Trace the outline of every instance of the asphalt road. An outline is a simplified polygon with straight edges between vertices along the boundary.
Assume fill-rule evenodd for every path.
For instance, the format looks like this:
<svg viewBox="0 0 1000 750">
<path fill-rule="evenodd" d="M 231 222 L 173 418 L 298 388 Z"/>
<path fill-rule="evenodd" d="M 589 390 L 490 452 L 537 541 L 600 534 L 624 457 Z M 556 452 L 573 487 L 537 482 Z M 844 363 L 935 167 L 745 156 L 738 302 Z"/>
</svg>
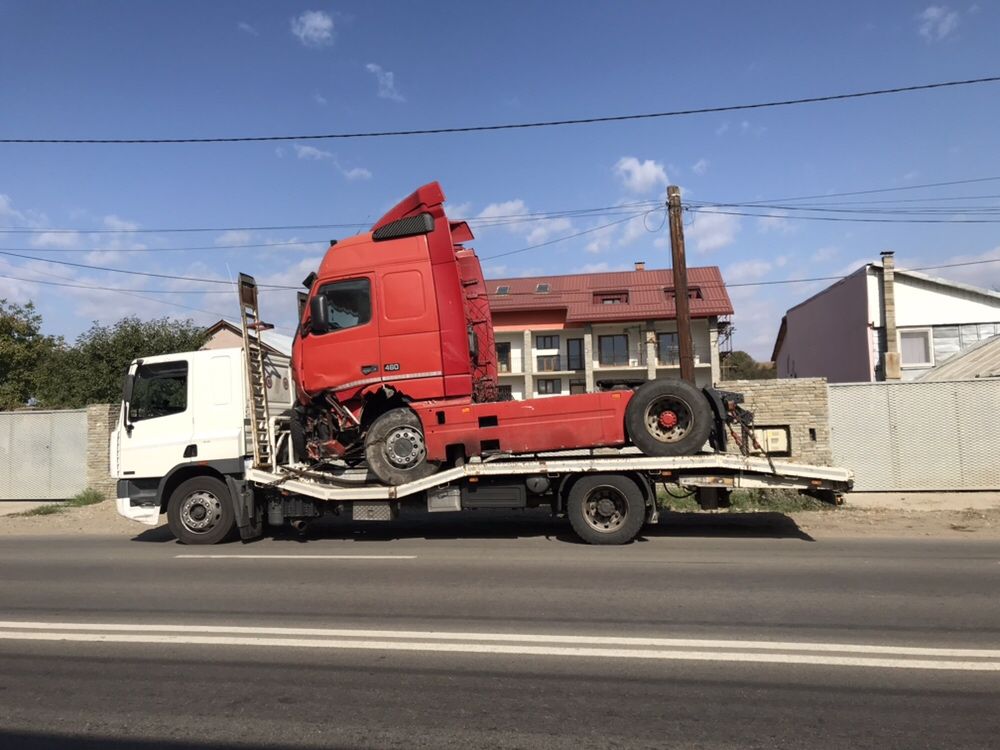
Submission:
<svg viewBox="0 0 1000 750">
<path fill-rule="evenodd" d="M 0 538 L 0 748 L 396 747 L 419 748 L 996 748 L 1000 724 L 1000 542 L 858 539 L 812 541 L 791 525 L 731 534 L 698 527 L 612 549 L 575 544 L 562 523 L 513 520 L 494 523 L 485 516 L 373 527 L 332 525 L 303 540 L 295 536 L 211 548 L 179 546 L 158 529 L 130 538 L 14 537 Z"/>
</svg>

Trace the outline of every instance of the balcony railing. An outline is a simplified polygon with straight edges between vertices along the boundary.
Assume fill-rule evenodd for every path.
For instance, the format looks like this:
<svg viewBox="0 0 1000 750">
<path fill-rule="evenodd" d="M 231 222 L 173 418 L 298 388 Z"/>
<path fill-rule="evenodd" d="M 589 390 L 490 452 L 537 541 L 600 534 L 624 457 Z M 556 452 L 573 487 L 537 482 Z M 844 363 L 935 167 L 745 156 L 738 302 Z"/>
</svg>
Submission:
<svg viewBox="0 0 1000 750">
<path fill-rule="evenodd" d="M 537 373 L 580 370 L 584 369 L 582 358 L 571 358 L 561 355 L 537 355 L 535 361 Z"/>
</svg>

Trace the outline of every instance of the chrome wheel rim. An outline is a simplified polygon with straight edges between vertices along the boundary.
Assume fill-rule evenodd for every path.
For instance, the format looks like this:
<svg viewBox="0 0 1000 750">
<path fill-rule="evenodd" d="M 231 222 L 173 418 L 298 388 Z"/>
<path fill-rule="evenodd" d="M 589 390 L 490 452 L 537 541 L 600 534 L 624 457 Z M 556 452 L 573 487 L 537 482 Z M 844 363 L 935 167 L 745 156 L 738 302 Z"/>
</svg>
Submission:
<svg viewBox="0 0 1000 750">
<path fill-rule="evenodd" d="M 650 436 L 661 442 L 671 443 L 680 441 L 690 432 L 694 425 L 694 416 L 691 407 L 685 400 L 673 395 L 666 395 L 654 399 L 647 407 L 644 414 L 644 423 Z"/>
<path fill-rule="evenodd" d="M 182 502 L 180 510 L 180 521 L 184 528 L 194 534 L 206 534 L 221 522 L 223 508 L 220 499 L 210 492 L 202 490 L 198 490 L 187 495 Z"/>
<path fill-rule="evenodd" d="M 615 487 L 605 485 L 595 488 L 588 496 L 584 504 L 584 517 L 588 525 L 596 531 L 603 533 L 610 533 L 619 529 L 624 523 L 628 513 L 628 502 L 624 494 Z"/>
<path fill-rule="evenodd" d="M 402 426 L 391 431 L 384 441 L 383 446 L 383 453 L 387 461 L 396 468 L 405 469 L 411 468 L 423 461 L 426 456 L 426 448 L 424 438 L 421 431 L 417 428 L 409 426 Z"/>
</svg>

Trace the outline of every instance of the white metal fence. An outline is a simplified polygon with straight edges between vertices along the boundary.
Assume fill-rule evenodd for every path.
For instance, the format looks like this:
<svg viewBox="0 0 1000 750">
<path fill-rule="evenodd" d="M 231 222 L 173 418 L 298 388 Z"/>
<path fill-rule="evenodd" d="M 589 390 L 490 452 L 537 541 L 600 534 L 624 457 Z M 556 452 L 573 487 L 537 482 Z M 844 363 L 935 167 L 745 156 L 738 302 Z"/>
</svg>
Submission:
<svg viewBox="0 0 1000 750">
<path fill-rule="evenodd" d="M 86 488 L 87 410 L 67 410 L 63 411 L 42 411 L 0 412 L 0 500 L 32 500 L 67 499 Z"/>
<path fill-rule="evenodd" d="M 913 382 L 834 384 L 829 386 L 831 443 L 834 465 L 852 469 L 856 474 L 855 491 L 907 491 L 1000 490 L 1000 380 L 969 380 L 948 382 Z"/>
</svg>

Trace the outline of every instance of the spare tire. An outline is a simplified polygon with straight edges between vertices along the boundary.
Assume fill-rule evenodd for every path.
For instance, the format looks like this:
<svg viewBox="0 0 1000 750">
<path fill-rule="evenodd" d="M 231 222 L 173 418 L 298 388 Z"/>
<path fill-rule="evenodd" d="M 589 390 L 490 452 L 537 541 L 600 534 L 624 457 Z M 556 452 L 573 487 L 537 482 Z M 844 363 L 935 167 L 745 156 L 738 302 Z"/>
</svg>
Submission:
<svg viewBox="0 0 1000 750">
<path fill-rule="evenodd" d="M 674 456 L 691 455 L 700 451 L 710 436 L 713 424 L 712 410 L 704 394 L 686 381 L 664 379 L 647 382 L 637 389 L 626 407 L 625 424 L 628 437 L 644 454 L 652 456 Z"/>
</svg>

